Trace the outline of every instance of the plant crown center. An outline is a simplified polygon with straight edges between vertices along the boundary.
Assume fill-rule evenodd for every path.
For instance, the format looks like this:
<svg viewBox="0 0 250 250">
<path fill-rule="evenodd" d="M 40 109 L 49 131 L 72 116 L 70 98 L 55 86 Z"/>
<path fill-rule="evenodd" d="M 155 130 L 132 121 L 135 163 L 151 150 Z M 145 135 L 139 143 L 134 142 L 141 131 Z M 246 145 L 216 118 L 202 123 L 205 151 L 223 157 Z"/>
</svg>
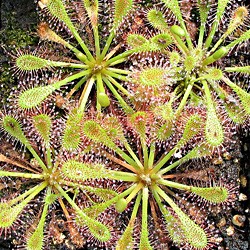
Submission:
<svg viewBox="0 0 250 250">
<path fill-rule="evenodd" d="M 138 182 L 142 183 L 144 187 L 147 187 L 154 186 L 161 177 L 156 174 L 152 171 L 152 168 L 150 169 L 144 167 L 143 170 L 140 171 L 140 173 L 138 173 Z"/>
<path fill-rule="evenodd" d="M 92 64 L 91 69 L 91 74 L 94 75 L 99 74 L 97 73 L 102 73 L 102 70 L 105 69 L 104 63 L 102 60 L 101 62 L 98 60 L 97 60 Z"/>
<path fill-rule="evenodd" d="M 44 174 L 44 178 L 47 182 L 49 186 L 53 187 L 56 184 L 60 183 L 61 177 L 59 172 L 57 171 L 53 171 L 53 168 L 49 168 Z"/>
</svg>

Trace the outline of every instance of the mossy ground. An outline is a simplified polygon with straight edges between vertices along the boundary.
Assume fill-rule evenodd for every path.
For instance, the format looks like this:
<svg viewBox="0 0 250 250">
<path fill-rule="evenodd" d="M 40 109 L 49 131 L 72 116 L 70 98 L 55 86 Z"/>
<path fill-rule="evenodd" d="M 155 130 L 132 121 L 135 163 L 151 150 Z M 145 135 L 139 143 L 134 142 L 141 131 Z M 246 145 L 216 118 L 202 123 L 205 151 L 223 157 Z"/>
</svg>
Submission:
<svg viewBox="0 0 250 250">
<path fill-rule="evenodd" d="M 250 162 L 250 136 L 249 135 L 242 137 L 242 141 L 238 140 L 237 150 L 234 149 L 231 153 L 231 159 L 226 160 L 225 157 L 221 164 L 215 167 L 217 174 L 223 177 L 230 175 L 231 179 L 236 182 L 240 181 L 240 193 L 248 194 L 248 200 L 244 201 L 237 201 L 234 209 L 229 212 L 217 211 L 212 211 L 210 215 L 211 220 L 217 224 L 225 219 L 225 223 L 220 228 L 220 233 L 224 239 L 224 249 L 235 250 L 244 250 L 249 249 L 250 235 L 249 229 L 250 219 Z M 35 9 L 36 9 L 36 5 L 33 0 L 1 0 L 0 41 L 0 107 L 6 102 L 9 92 L 16 84 L 16 83 L 9 70 L 9 59 L 5 53 L 3 48 L 7 48 L 9 52 L 14 46 L 17 48 L 24 48 L 28 46 L 35 46 L 38 41 L 36 34 L 36 27 L 38 19 Z M 245 215 L 247 218 L 243 227 L 238 227 L 232 224 L 232 219 L 235 214 Z M 0 238 L 0 250 L 9 249 L 14 247 L 10 244 L 16 242 L 16 239 L 5 240 Z M 71 249 L 69 241 L 66 236 L 62 244 L 56 245 L 54 249 Z M 1 138 L 0 141 L 0 147 L 2 150 L 7 148 L 11 151 L 11 146 Z M 227 229 L 231 226 L 233 226 L 234 232 L 232 236 L 229 236 Z M 207 162 L 205 165 L 211 167 L 211 163 Z"/>
<path fill-rule="evenodd" d="M 9 53 L 14 52 L 13 50 L 22 48 L 23 49 L 29 46 L 33 46 L 37 44 L 38 38 L 36 35 L 36 28 L 38 20 L 36 9 L 36 3 L 32 0 L 14 0 L 12 1 L 6 0 L 0 2 L 1 7 L 0 10 L 1 11 L 0 16 L 0 89 L 1 87 L 0 95 L 0 106 L 6 102 L 6 98 L 9 92 L 16 84 L 10 71 L 9 58 L 6 53 L 7 50 Z"/>
</svg>

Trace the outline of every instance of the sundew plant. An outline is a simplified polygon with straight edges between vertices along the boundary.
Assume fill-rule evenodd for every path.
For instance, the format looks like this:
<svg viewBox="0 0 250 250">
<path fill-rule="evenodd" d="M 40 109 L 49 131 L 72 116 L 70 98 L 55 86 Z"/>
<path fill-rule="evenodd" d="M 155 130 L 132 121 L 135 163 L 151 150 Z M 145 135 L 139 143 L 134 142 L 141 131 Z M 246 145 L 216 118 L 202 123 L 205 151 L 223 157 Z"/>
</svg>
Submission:
<svg viewBox="0 0 250 250">
<path fill-rule="evenodd" d="M 219 108 L 224 110 L 222 113 L 226 113 L 235 124 L 244 124 L 250 113 L 250 94 L 240 87 L 240 77 L 230 77 L 241 74 L 249 75 L 250 65 L 227 65 L 228 58 L 241 46 L 249 42 L 250 33 L 249 26 L 249 12 L 247 6 L 239 6 L 228 0 L 220 0 L 217 2 L 198 0 L 193 3 L 186 4 L 181 1 L 173 0 L 162 0 L 160 5 L 156 5 L 139 14 L 147 20 L 145 25 L 151 26 L 146 30 L 158 34 L 155 37 L 161 45 L 160 53 L 149 54 L 145 54 L 147 46 L 151 43 L 149 39 L 150 35 L 142 29 L 138 30 L 134 33 L 128 34 L 127 41 L 129 48 L 133 48 L 139 55 L 139 59 L 144 58 L 150 61 L 150 65 L 141 69 L 136 78 L 132 76 L 132 81 L 128 83 L 128 88 L 132 89 L 132 95 L 142 99 L 143 95 L 138 89 L 147 88 L 151 87 L 152 93 L 156 88 L 165 84 L 165 88 L 171 98 L 169 101 L 175 109 L 174 116 L 176 120 L 181 115 L 187 104 L 196 105 L 206 105 L 206 121 L 205 132 L 208 142 L 214 147 L 220 146 L 223 142 L 225 137 L 224 135 L 223 120 L 228 119 L 216 110 Z M 144 102 L 151 102 L 151 99 L 157 100 L 163 92 L 163 91 L 154 96 L 151 92 L 151 98 Z M 168 75 L 168 83 L 163 81 Z M 133 89 L 136 83 L 139 88 Z M 225 12 L 230 8 L 229 14 Z M 139 61 L 135 64 L 138 68 Z"/>
<path fill-rule="evenodd" d="M 241 80 L 250 73 L 250 65 L 232 64 L 230 58 L 248 44 L 250 35 L 248 7 L 229 0 L 195 0 L 190 2 L 174 0 L 135 1 L 131 0 L 39 0 L 38 7 L 42 22 L 38 25 L 39 45 L 35 50 L 18 51 L 14 58 L 13 74 L 19 78 L 19 86 L 9 99 L 10 103 L 0 113 L 0 124 L 1 146 L 5 137 L 15 145 L 12 155 L 0 149 L 0 236 L 6 238 L 15 233 L 22 235 L 20 247 L 30 250 L 48 249 L 54 241 L 53 236 L 49 229 L 50 221 L 56 220 L 55 215 L 58 211 L 68 227 L 66 236 L 76 248 L 127 250 L 131 249 L 148 250 L 173 245 L 182 249 L 205 250 L 216 248 L 220 240 L 214 226 L 207 218 L 210 208 L 228 208 L 236 197 L 236 185 L 217 180 L 222 176 L 209 175 L 203 180 L 201 176 L 195 182 L 191 175 L 200 171 L 206 172 L 205 166 L 196 163 L 196 159 L 209 161 L 224 149 L 232 148 L 237 124 L 248 126 L 250 111 L 250 96 Z M 62 105 L 58 105 L 52 96 L 60 91 Z M 17 150 L 19 146 L 26 151 Z"/>
<path fill-rule="evenodd" d="M 84 110 L 87 101 L 90 93 L 94 85 L 97 93 L 97 107 L 99 108 L 108 106 L 110 102 L 104 83 L 105 82 L 113 94 L 123 103 L 122 99 L 116 89 L 116 88 L 124 94 L 127 94 L 126 90 L 117 82 L 117 79 L 124 79 L 128 71 L 117 68 L 116 65 L 124 61 L 131 52 L 126 53 L 118 56 L 113 56 L 120 47 L 114 47 L 110 50 L 112 42 L 120 23 L 132 7 L 132 1 L 116 1 L 112 2 L 114 10 L 112 27 L 110 28 L 108 39 L 104 44 L 103 39 L 107 38 L 100 37 L 99 30 L 103 24 L 99 21 L 98 11 L 105 6 L 103 2 L 100 6 L 99 1 L 84 1 L 80 2 L 74 1 L 63 1 L 59 0 L 51 1 L 43 0 L 38 2 L 43 15 L 49 22 L 42 22 L 38 28 L 38 33 L 42 40 L 46 40 L 52 43 L 52 48 L 57 49 L 57 44 L 62 45 L 73 53 L 71 55 L 75 62 L 61 61 L 55 61 L 45 55 L 45 58 L 31 53 L 24 53 L 20 52 L 16 59 L 15 65 L 16 71 L 26 76 L 30 75 L 34 76 L 41 72 L 52 70 L 54 68 L 63 68 L 72 69 L 71 74 L 59 81 L 56 80 L 49 85 L 32 88 L 22 93 L 19 98 L 19 106 L 24 109 L 32 108 L 37 106 L 46 98 L 56 90 L 69 83 L 75 81 L 76 83 L 67 96 L 68 100 L 73 95 L 75 91 L 84 86 L 80 97 L 79 110 Z M 73 36 L 77 42 L 72 44 L 66 40 L 55 31 L 55 25 L 59 25 L 69 36 Z M 93 34 L 93 39 L 86 44 L 86 37 L 92 37 Z M 61 57 L 65 52 L 62 51 Z M 84 39 L 81 35 L 85 36 Z"/>
<path fill-rule="evenodd" d="M 83 86 L 79 102 L 79 112 L 83 112 L 92 88 L 96 89 L 96 103 L 99 110 L 103 107 L 107 107 L 110 103 L 110 99 L 107 93 L 107 88 L 128 113 L 131 109 L 120 95 L 127 96 L 128 92 L 118 81 L 127 80 L 126 77 L 129 71 L 119 68 L 119 65 L 126 60 L 128 56 L 134 53 L 133 49 L 118 53 L 121 46 L 120 44 L 113 43 L 116 33 L 123 20 L 133 7 L 133 1 L 122 0 L 112 1 L 108 3 L 95 0 L 93 1 L 85 0 L 81 2 L 56 0 L 50 1 L 45 0 L 37 2 L 43 14 L 50 22 L 42 22 L 38 28 L 38 33 L 42 40 L 46 40 L 52 42 L 55 52 L 57 48 L 56 44 L 62 45 L 72 52 L 72 58 L 65 58 L 63 50 L 61 56 L 67 61 L 54 60 L 50 53 L 42 53 L 43 55 L 39 56 L 33 53 L 21 52 L 20 50 L 15 60 L 15 72 L 24 76 L 24 80 L 34 78 L 38 81 L 40 74 L 55 68 L 64 68 L 71 69 L 70 75 L 58 81 L 54 80 L 47 86 L 40 86 L 31 88 L 21 93 L 18 99 L 18 106 L 23 109 L 28 109 L 36 107 L 45 99 L 56 90 L 71 82 L 75 82 L 74 86 L 68 94 L 67 99 L 71 97 L 75 91 Z M 112 11 L 112 26 L 107 28 L 109 28 L 107 36 L 103 30 L 108 30 L 101 18 L 106 14 L 104 7 Z M 72 44 L 54 31 L 55 27 L 53 24 L 59 25 L 69 36 L 73 36 L 77 42 Z M 149 51 L 160 50 L 160 45 L 157 39 L 152 39 L 152 44 L 145 50 Z M 98 15 L 102 9 L 102 17 Z"/>
<path fill-rule="evenodd" d="M 89 217 L 76 203 L 76 194 L 72 196 L 73 190 L 78 190 L 77 194 L 79 195 L 83 192 L 95 193 L 96 196 L 109 193 L 104 187 L 100 192 L 99 188 L 82 185 L 78 186 L 78 181 L 72 180 L 66 181 L 61 169 L 68 165 L 71 161 L 66 160 L 71 156 L 58 143 L 60 135 L 57 128 L 63 125 L 59 122 L 53 121 L 51 117 L 47 114 L 42 112 L 37 112 L 28 118 L 29 123 L 20 121 L 12 115 L 1 113 L 0 125 L 2 130 L 7 137 L 23 145 L 32 156 L 30 161 L 15 158 L 1 153 L 0 158 L 1 165 L 0 176 L 2 186 L 1 190 L 0 215 L 0 234 L 6 237 L 15 232 L 21 236 L 24 243 L 25 249 L 34 250 L 44 249 L 45 243 L 50 235 L 46 232 L 48 223 L 55 209 L 59 206 L 66 219 L 69 231 L 72 238 L 72 242 L 77 246 L 83 246 L 84 242 L 84 237 L 80 236 L 77 227 L 86 227 L 96 240 L 103 241 L 109 240 L 110 236 L 110 231 L 105 225 L 95 219 Z M 74 228 L 72 225 L 72 211 L 77 219 L 77 221 Z M 16 190 L 18 179 L 21 181 L 22 191 Z M 39 210 L 36 216 L 37 206 L 29 206 L 30 203 L 36 204 L 40 206 Z M 87 163 L 85 167 L 89 172 L 93 171 L 93 164 L 90 169 Z M 26 132 L 21 128 L 29 125 L 30 131 Z M 82 175 L 82 180 L 89 178 L 89 176 L 83 177 Z M 34 209 L 34 213 L 30 214 L 30 209 Z M 33 139 L 29 136 L 33 134 Z M 99 168 L 99 164 L 94 167 Z M 31 227 L 24 226 L 28 224 Z M 27 215 L 31 216 L 27 219 Z"/>
<path fill-rule="evenodd" d="M 180 201 L 177 195 L 178 191 L 186 192 L 198 198 L 196 202 L 213 206 L 229 207 L 234 198 L 235 188 L 230 185 L 217 183 L 212 184 L 211 179 L 199 186 L 182 183 L 174 179 L 174 170 L 180 165 L 193 159 L 211 156 L 211 151 L 205 142 L 197 143 L 191 149 L 181 152 L 188 142 L 200 134 L 203 120 L 198 114 L 191 115 L 183 125 L 182 132 L 172 131 L 171 135 L 177 137 L 175 144 L 169 136 L 169 121 L 165 119 L 155 119 L 159 114 L 150 114 L 145 111 L 138 111 L 125 117 L 110 115 L 101 115 L 85 114 L 78 124 L 67 128 L 68 134 L 80 133 L 78 144 L 73 150 L 67 150 L 67 145 L 74 137 L 66 139 L 61 136 L 65 133 L 63 122 L 52 117 L 47 112 L 33 111 L 23 119 L 11 114 L 1 113 L 1 130 L 9 139 L 26 147 L 31 156 L 28 161 L 9 156 L 3 152 L 0 156 L 1 165 L 0 176 L 2 185 L 0 208 L 0 233 L 6 237 L 15 232 L 23 235 L 22 239 L 25 249 L 47 249 L 51 235 L 48 229 L 49 220 L 53 215 L 54 211 L 60 209 L 65 218 L 72 243 L 77 247 L 87 246 L 111 249 L 128 249 L 126 247 L 142 249 L 152 249 L 156 248 L 157 241 L 152 237 L 154 229 L 171 239 L 175 245 L 191 249 L 209 249 L 216 244 L 216 235 L 213 231 L 208 221 L 202 223 L 189 216 L 187 211 L 183 210 L 183 206 L 187 201 Z M 119 217 L 119 213 L 125 213 L 129 220 L 124 228 L 124 217 Z M 22 183 L 20 192 L 16 187 L 19 179 Z M 167 244 L 164 240 L 161 244 Z"/>
<path fill-rule="evenodd" d="M 129 208 L 130 213 L 128 222 L 122 234 L 118 239 L 117 244 L 111 249 L 154 249 L 154 239 L 149 240 L 154 230 L 164 229 L 163 234 L 167 234 L 176 245 L 184 246 L 188 249 L 210 249 L 215 243 L 211 238 L 211 232 L 205 229 L 206 225 L 199 225 L 183 212 L 171 196 L 175 197 L 177 190 L 185 191 L 198 197 L 206 203 L 215 205 L 226 204 L 231 200 L 231 189 L 226 186 L 216 185 L 210 185 L 203 187 L 182 184 L 169 179 L 173 170 L 181 164 L 193 159 L 208 156 L 212 152 L 203 144 L 197 145 L 185 155 L 176 158 L 175 155 L 186 143 L 200 132 L 200 124 L 203 120 L 197 115 L 192 115 L 186 123 L 181 137 L 175 145 L 164 143 L 170 148 L 167 152 L 154 134 L 159 135 L 164 133 L 158 125 L 148 119 L 146 112 L 138 111 L 127 118 L 130 125 L 124 127 L 124 122 L 119 121 L 118 117 L 105 116 L 94 119 L 85 117 L 81 123 L 82 140 L 88 143 L 84 150 L 95 155 L 94 159 L 99 159 L 101 166 L 99 170 L 94 168 L 99 178 L 106 178 L 112 180 L 118 180 L 123 183 L 119 189 L 124 191 L 113 198 L 101 203 L 97 203 L 83 210 L 86 214 L 95 218 L 109 207 L 114 205 L 117 211 L 121 213 Z M 81 179 L 88 175 L 89 171 L 81 161 L 72 159 L 62 170 L 63 174 L 70 180 L 77 180 L 81 183 Z M 134 233 L 139 226 L 139 236 Z M 162 225 L 159 229 L 159 220 Z"/>
</svg>

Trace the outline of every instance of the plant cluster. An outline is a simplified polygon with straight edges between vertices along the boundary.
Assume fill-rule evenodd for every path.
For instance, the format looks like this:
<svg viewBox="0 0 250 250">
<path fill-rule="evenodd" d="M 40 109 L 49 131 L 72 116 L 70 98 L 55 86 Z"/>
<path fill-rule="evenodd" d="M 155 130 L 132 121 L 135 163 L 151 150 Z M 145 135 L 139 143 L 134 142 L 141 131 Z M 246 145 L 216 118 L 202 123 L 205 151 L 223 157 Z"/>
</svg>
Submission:
<svg viewBox="0 0 250 250">
<path fill-rule="evenodd" d="M 171 243 L 185 249 L 215 249 L 220 242 L 216 229 L 207 218 L 209 209 L 221 207 L 228 208 L 236 200 L 238 186 L 211 174 L 207 170 L 199 167 L 195 160 L 204 158 L 208 161 L 232 149 L 237 126 L 247 127 L 250 113 L 250 96 L 241 84 L 243 74 L 248 76 L 250 65 L 232 65 L 227 62 L 234 52 L 249 42 L 250 33 L 248 8 L 226 0 L 197 0 L 187 4 L 183 1 L 173 0 L 155 1 L 151 4 L 143 1 L 121 0 L 106 1 L 90 0 L 39 0 L 38 4 L 42 21 L 38 26 L 38 33 L 41 40 L 39 48 L 34 51 L 19 51 L 14 57 L 13 74 L 20 78 L 18 89 L 11 94 L 9 106 L 0 112 L 0 132 L 18 148 L 26 149 L 24 155 L 13 156 L 0 151 L 0 177 L 1 183 L 0 198 L 0 235 L 8 236 L 15 232 L 22 236 L 20 245 L 28 249 L 47 249 L 51 239 L 55 243 L 56 229 L 48 222 L 57 220 L 56 211 L 61 210 L 61 217 L 66 223 L 67 233 L 73 245 L 78 248 L 85 247 L 100 249 L 159 249 L 159 245 L 167 247 Z M 185 167 L 189 162 L 193 163 L 192 171 L 181 173 L 177 170 L 179 166 Z M 19 230 L 15 230 L 20 221 L 24 222 Z M 199 209 L 200 205 L 205 207 L 204 212 Z M 230 6 L 230 14 L 224 14 Z M 19 179 L 21 188 L 16 187 Z"/>
</svg>

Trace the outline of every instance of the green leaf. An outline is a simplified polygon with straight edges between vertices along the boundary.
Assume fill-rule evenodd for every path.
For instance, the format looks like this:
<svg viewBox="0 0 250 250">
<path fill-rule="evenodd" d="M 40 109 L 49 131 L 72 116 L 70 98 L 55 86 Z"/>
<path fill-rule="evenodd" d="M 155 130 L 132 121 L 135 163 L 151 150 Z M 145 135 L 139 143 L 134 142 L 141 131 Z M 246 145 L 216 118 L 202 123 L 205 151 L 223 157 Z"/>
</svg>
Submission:
<svg viewBox="0 0 250 250">
<path fill-rule="evenodd" d="M 167 75 L 167 70 L 160 67 L 148 67 L 150 68 L 146 68 L 140 71 L 139 76 L 139 84 L 145 86 L 150 86 L 154 87 L 160 86 L 164 84 L 167 78 L 168 74 Z"/>
<path fill-rule="evenodd" d="M 127 38 L 127 43 L 131 48 L 132 46 L 132 49 L 136 48 L 140 48 L 143 45 L 148 43 L 148 41 L 144 36 L 137 34 L 129 34 Z"/>
<path fill-rule="evenodd" d="M 169 120 L 170 121 L 166 121 L 163 125 L 159 126 L 161 127 L 157 130 L 156 135 L 158 140 L 163 140 L 163 141 L 168 139 L 173 133 L 174 131 L 173 122 Z"/>
<path fill-rule="evenodd" d="M 169 53 L 169 60 L 171 65 L 174 66 L 175 66 L 180 62 L 181 58 L 180 54 L 176 51 L 173 51 Z"/>
<path fill-rule="evenodd" d="M 227 72 L 237 72 L 245 74 L 250 74 L 250 66 L 244 66 L 240 67 L 226 67 L 225 70 Z"/>
<path fill-rule="evenodd" d="M 188 243 L 192 248 L 197 249 L 203 249 L 207 248 L 208 244 L 208 239 L 206 234 L 204 230 L 192 220 L 175 204 L 171 198 L 167 195 L 159 188 L 156 189 L 159 190 L 159 194 L 163 197 L 172 208 L 178 217 L 179 219 L 179 223 L 175 220 L 173 221 L 178 223 L 181 230 L 181 237 L 177 237 L 178 242 L 180 239 L 182 244 Z"/>
<path fill-rule="evenodd" d="M 211 151 L 207 146 L 203 144 L 198 146 L 197 146 L 194 148 L 187 154 L 179 160 L 179 165 L 183 162 L 185 162 L 189 160 L 196 159 L 209 156 L 213 153 Z"/>
<path fill-rule="evenodd" d="M 118 118 L 119 117 L 111 116 L 107 116 L 109 117 L 105 117 L 102 122 L 105 129 L 108 135 L 111 139 L 113 141 L 120 140 L 118 141 L 124 143 L 126 140 L 124 136 L 123 128 L 121 123 Z"/>
<path fill-rule="evenodd" d="M 147 12 L 147 18 L 151 25 L 155 28 L 163 32 L 165 32 L 169 31 L 169 28 L 164 16 L 162 12 L 158 10 L 154 9 L 152 9 Z"/>
<path fill-rule="evenodd" d="M 21 212 L 26 204 L 21 203 L 17 205 L 12 207 L 7 203 L 0 203 L 0 228 L 3 229 L 7 229 L 13 226 L 14 221 L 16 220 L 18 216 Z"/>
<path fill-rule="evenodd" d="M 63 4 L 63 1 L 59 0 L 48 0 L 44 1 L 41 1 L 45 3 L 44 6 L 46 6 L 52 16 L 53 16 L 64 22 L 67 26 L 71 26 L 71 21 Z"/>
<path fill-rule="evenodd" d="M 65 130 L 64 128 L 64 132 L 62 140 L 62 145 L 65 149 L 69 150 L 73 150 L 78 148 L 80 144 L 81 134 L 81 128 L 80 126 L 83 114 L 77 112 L 77 109 L 74 109 L 70 114 L 67 120 Z"/>
<path fill-rule="evenodd" d="M 33 123 L 35 127 L 46 144 L 49 144 L 50 140 L 50 133 L 52 122 L 51 124 L 51 119 L 48 115 L 44 114 L 40 114 L 32 117 L 33 121 Z"/>
<path fill-rule="evenodd" d="M 108 178 L 110 175 L 109 171 L 104 167 L 105 166 L 100 164 L 84 163 L 74 160 L 68 160 L 62 164 L 61 172 L 65 177 L 70 179 L 74 181 L 76 180 L 79 181 L 83 181 L 91 179 L 99 179 Z"/>
<path fill-rule="evenodd" d="M 157 50 L 163 50 L 167 48 L 170 44 L 172 44 L 173 41 L 170 35 L 166 33 L 162 33 L 164 34 L 159 34 L 152 37 L 149 42 L 151 42 L 150 46 L 152 51 Z"/>
<path fill-rule="evenodd" d="M 26 245 L 27 249 L 28 250 L 42 250 L 44 245 L 43 243 L 44 237 L 44 229 L 45 221 L 48 210 L 48 208 L 49 204 L 45 203 L 41 217 L 39 222 L 34 232 L 29 236 L 28 236 Z"/>
<path fill-rule="evenodd" d="M 114 12 L 114 16 L 113 29 L 116 30 L 122 21 L 123 19 L 128 13 L 132 8 L 133 4 L 133 0 L 115 0 L 115 4 L 114 7 L 115 11 Z"/>
<path fill-rule="evenodd" d="M 29 54 L 22 54 L 24 55 L 20 55 L 16 60 L 16 66 L 17 66 L 19 70 L 24 71 L 33 71 L 41 69 L 44 69 L 50 66 L 49 61 L 41 58 L 40 57 Z"/>
<path fill-rule="evenodd" d="M 242 125 L 246 120 L 247 115 L 244 109 L 240 103 L 238 102 L 232 102 L 228 101 L 223 103 L 223 105 L 224 105 L 228 115 L 232 120 L 234 123 Z"/>
<path fill-rule="evenodd" d="M 186 142 L 188 141 L 200 132 L 201 128 L 203 122 L 200 116 L 196 114 L 192 115 L 191 115 L 185 126 L 184 132 L 183 133 L 183 137 L 182 137 Z"/>
<path fill-rule="evenodd" d="M 145 138 L 146 134 L 146 127 L 147 113 L 143 111 L 139 111 L 133 114 L 129 117 L 129 120 L 133 128 L 140 136 L 140 137 Z"/>
<path fill-rule="evenodd" d="M 96 121 L 92 120 L 88 120 L 84 122 L 82 129 L 83 133 L 90 139 L 97 143 L 100 143 L 108 147 L 113 149 L 117 147 L 116 146 L 115 144 L 108 135 L 106 130 L 99 124 Z"/>
<path fill-rule="evenodd" d="M 106 210 L 108 208 L 115 203 L 116 199 L 113 199 L 109 200 L 105 201 L 107 202 L 101 203 L 95 203 L 93 206 L 89 207 L 83 209 L 83 212 L 89 217 L 93 219 L 97 218 L 99 215 L 100 214 Z"/>
<path fill-rule="evenodd" d="M 153 249 L 150 243 L 149 239 L 148 222 L 147 224 L 148 218 L 148 201 L 149 197 L 148 192 L 148 188 L 146 187 L 143 188 L 142 199 L 142 223 L 141 230 L 140 241 L 139 250 L 153 250 Z"/>
<path fill-rule="evenodd" d="M 165 33 L 161 34 L 159 34 L 154 36 L 148 40 L 144 37 L 141 35 L 133 34 L 129 34 L 127 40 L 128 45 L 131 46 L 135 53 L 148 52 L 152 52 L 162 50 L 164 50 L 173 42 L 171 37 L 169 34 Z"/>
<path fill-rule="evenodd" d="M 169 102 L 168 103 L 155 107 L 153 111 L 155 116 L 158 117 L 158 116 L 164 120 L 165 121 L 173 121 L 174 117 L 173 118 L 174 114 L 172 106 L 172 104 L 173 103 Z"/>
<path fill-rule="evenodd" d="M 208 65 L 220 59 L 228 54 L 229 50 L 230 49 L 224 46 L 223 46 L 221 47 L 210 56 L 206 58 L 203 62 L 203 65 Z"/>
<path fill-rule="evenodd" d="M 250 94 L 245 91 L 234 83 L 229 80 L 228 78 L 224 77 L 223 78 L 224 82 L 232 88 L 238 96 L 240 100 L 242 105 L 247 113 L 248 114 L 250 114 Z"/>
<path fill-rule="evenodd" d="M 134 225 L 134 220 L 130 220 L 130 221 L 122 235 L 118 241 L 116 246 L 116 250 L 122 250 L 133 249 L 134 245 L 133 235 Z"/>
<path fill-rule="evenodd" d="M 233 47 L 238 44 L 246 41 L 250 39 L 250 29 L 246 31 L 240 36 L 240 37 L 236 39 L 228 45 L 225 47 L 229 50 Z"/>
<path fill-rule="evenodd" d="M 242 25 L 243 26 L 245 21 L 246 21 L 249 15 L 248 10 L 245 6 L 241 6 L 237 8 L 232 12 L 232 13 L 226 34 L 230 35 L 234 30 L 238 28 Z"/>
<path fill-rule="evenodd" d="M 211 7 L 211 1 L 209 0 L 198 0 L 197 3 L 199 10 L 200 17 L 201 23 L 201 25 L 205 25 L 208 15 L 210 7 Z"/>
<path fill-rule="evenodd" d="M 220 80 L 223 76 L 223 74 L 221 70 L 219 69 L 210 67 L 207 74 L 201 77 L 204 77 L 205 79 L 212 80 Z"/>
<path fill-rule="evenodd" d="M 103 188 L 99 188 L 95 187 L 85 186 L 84 189 L 84 191 L 87 191 L 97 196 L 105 202 L 117 196 L 118 194 L 117 192 L 111 189 Z"/>
<path fill-rule="evenodd" d="M 220 120 L 217 116 L 215 107 L 214 106 L 215 104 L 213 100 L 211 95 L 210 90 L 205 80 L 202 81 L 206 97 L 207 115 L 206 114 L 207 117 L 205 127 L 205 137 L 207 142 L 210 146 L 215 147 L 221 146 L 224 140 L 224 131 Z"/>
<path fill-rule="evenodd" d="M 30 237 L 28 237 L 26 245 L 26 249 L 29 250 L 42 250 L 43 248 L 43 240 L 44 236 L 43 231 L 43 227 L 41 226 L 37 227 L 36 229 Z"/>
<path fill-rule="evenodd" d="M 21 142 L 25 145 L 30 145 L 30 144 L 23 132 L 21 125 L 18 120 L 17 121 L 14 117 L 7 115 L 5 117 L 4 115 L 1 121 L 1 125 L 4 130 L 5 131 L 13 137 Z"/>
<path fill-rule="evenodd" d="M 214 187 L 209 187 L 205 188 L 201 187 L 193 187 L 191 188 L 191 192 L 199 196 L 205 200 L 215 204 L 219 204 L 225 202 L 228 198 L 228 190 L 224 187 L 216 186 Z"/>
<path fill-rule="evenodd" d="M 180 208 L 176 206 L 176 207 L 173 208 L 179 218 L 181 223 L 180 226 L 183 231 L 185 241 L 190 245 L 195 248 L 200 249 L 207 247 L 208 243 L 208 239 L 206 234 L 204 230 L 192 221 L 186 214 L 182 212 Z"/>
<path fill-rule="evenodd" d="M 18 100 L 18 104 L 20 108 L 25 109 L 29 109 L 37 107 L 51 94 L 55 91 L 55 88 L 53 86 L 49 85 L 47 86 L 35 87 L 27 90 L 22 93 L 19 97 Z"/>
<path fill-rule="evenodd" d="M 166 7 L 170 9 L 177 18 L 180 23 L 183 23 L 183 19 L 182 14 L 180 9 L 178 0 L 162 0 L 163 4 L 164 3 Z"/>
<path fill-rule="evenodd" d="M 225 12 L 225 9 L 227 5 L 230 1 L 231 0 L 218 0 L 217 12 L 216 17 L 217 15 L 217 21 L 219 21 L 223 16 Z"/>
<path fill-rule="evenodd" d="M 211 108 L 208 108 L 207 113 L 207 118 L 205 126 L 205 136 L 208 143 L 210 145 L 214 147 L 221 146 L 224 140 L 224 133 L 223 128 L 220 121 L 217 116 L 215 110 Z"/>
<path fill-rule="evenodd" d="M 185 241 L 185 237 L 183 231 L 180 226 L 180 221 L 178 217 L 177 218 L 172 215 L 163 205 L 159 205 L 164 218 L 166 222 L 165 226 L 168 233 L 171 239 L 175 244 L 180 245 L 184 243 Z"/>
<path fill-rule="evenodd" d="M 174 130 L 174 122 L 173 124 L 174 118 L 174 113 L 172 107 L 172 103 L 170 102 L 167 103 L 163 105 L 160 105 L 154 108 L 153 112 L 155 117 L 160 118 L 160 121 L 158 125 L 157 123 L 156 129 L 156 138 L 160 140 L 165 140 L 169 138 L 172 134 Z"/>
<path fill-rule="evenodd" d="M 101 242 L 105 242 L 109 240 L 111 236 L 111 234 L 107 226 L 96 220 L 86 216 L 85 212 L 84 214 L 80 209 L 80 211 L 76 211 L 76 216 L 77 216 L 76 220 L 76 224 L 80 226 L 85 226 L 87 225 L 90 231 L 96 239 L 97 239 Z"/>
<path fill-rule="evenodd" d="M 83 0 L 84 6 L 93 27 L 97 27 L 98 25 L 98 0 Z"/>
</svg>

